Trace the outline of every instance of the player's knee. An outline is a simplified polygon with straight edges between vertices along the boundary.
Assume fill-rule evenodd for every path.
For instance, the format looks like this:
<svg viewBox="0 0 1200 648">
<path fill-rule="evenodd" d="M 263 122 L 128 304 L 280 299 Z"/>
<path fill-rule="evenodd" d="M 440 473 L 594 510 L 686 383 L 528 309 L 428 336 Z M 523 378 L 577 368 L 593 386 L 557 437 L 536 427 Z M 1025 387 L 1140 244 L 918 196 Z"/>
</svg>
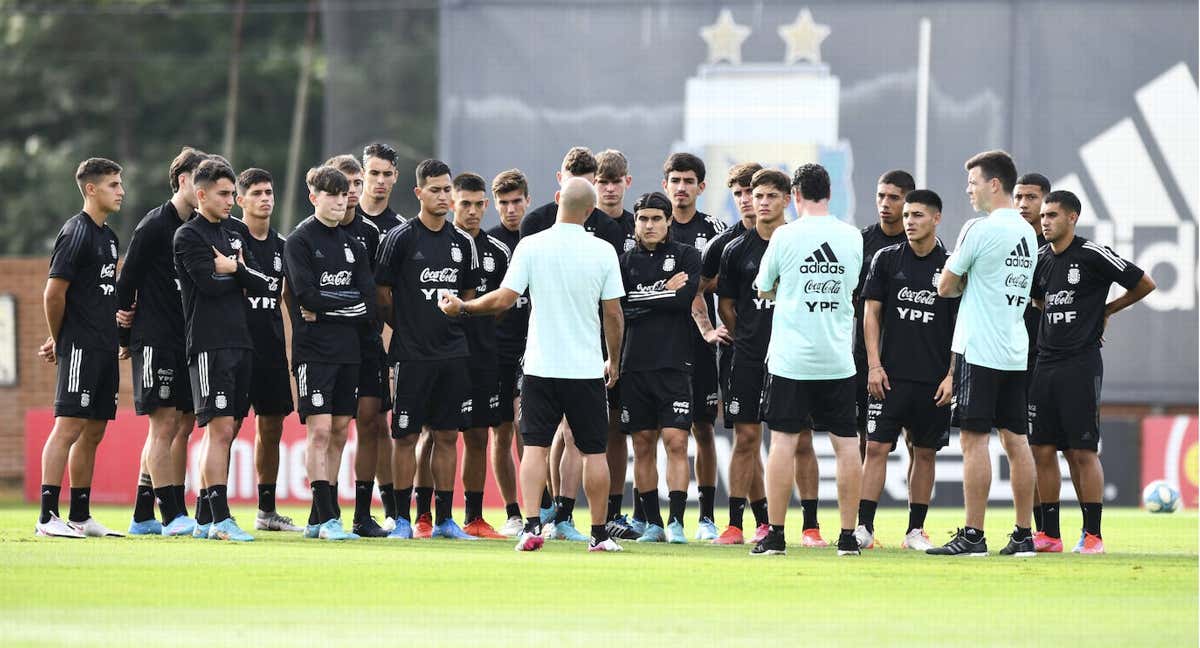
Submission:
<svg viewBox="0 0 1200 648">
<path fill-rule="evenodd" d="M 869 441 L 867 445 L 867 458 L 871 460 L 881 461 L 886 461 L 887 458 L 891 450 L 890 444 L 872 441 Z"/>
<path fill-rule="evenodd" d="M 675 457 L 683 457 L 686 461 L 687 449 L 688 445 L 686 435 L 671 435 L 664 436 L 663 443 L 668 456 Z"/>
<path fill-rule="evenodd" d="M 433 438 L 434 444 L 438 449 L 456 448 L 457 442 L 458 432 L 452 430 L 450 431 L 437 431 L 433 433 Z"/>
<path fill-rule="evenodd" d="M 464 446 L 474 451 L 484 452 L 487 448 L 488 434 L 486 429 L 473 429 L 463 432 L 463 436 Z"/>
<path fill-rule="evenodd" d="M 936 450 L 929 448 L 925 448 L 914 446 L 912 449 L 914 462 L 923 465 L 933 465 L 936 460 Z"/>
<path fill-rule="evenodd" d="M 652 432 L 638 432 L 633 435 L 633 446 L 636 458 L 639 460 L 646 460 L 654 455 L 656 440 Z"/>
</svg>

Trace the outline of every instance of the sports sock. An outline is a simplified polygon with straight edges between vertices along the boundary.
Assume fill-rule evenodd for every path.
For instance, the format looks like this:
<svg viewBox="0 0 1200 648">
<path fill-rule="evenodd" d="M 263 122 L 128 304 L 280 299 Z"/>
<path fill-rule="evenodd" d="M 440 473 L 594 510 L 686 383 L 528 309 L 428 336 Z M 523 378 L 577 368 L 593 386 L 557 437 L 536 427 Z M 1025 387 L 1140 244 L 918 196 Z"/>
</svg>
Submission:
<svg viewBox="0 0 1200 648">
<path fill-rule="evenodd" d="M 714 507 L 716 486 L 698 486 L 699 493 L 700 517 L 701 520 L 713 520 L 714 516 Z"/>
<path fill-rule="evenodd" d="M 394 484 L 390 483 L 384 484 L 382 483 L 378 486 L 384 509 L 384 515 L 388 518 L 397 519 L 397 515 L 394 488 Z"/>
<path fill-rule="evenodd" d="M 563 497 L 557 497 L 558 505 L 554 521 L 555 526 L 560 523 L 571 521 L 576 500 L 573 498 Z"/>
<path fill-rule="evenodd" d="M 1040 503 L 1033 506 L 1033 520 L 1037 531 L 1042 532 L 1046 531 L 1044 524 L 1044 511 L 1045 503 Z"/>
<path fill-rule="evenodd" d="M 967 526 L 968 527 L 964 527 L 964 535 L 968 541 L 974 542 L 978 542 L 984 538 L 983 530 Z"/>
<path fill-rule="evenodd" d="M 652 490 L 639 492 L 638 496 L 641 503 L 646 522 L 662 527 L 663 525 L 657 488 Z"/>
<path fill-rule="evenodd" d="M 203 525 L 213 523 L 212 515 L 212 511 L 208 504 L 208 494 L 209 489 L 205 487 L 200 489 L 197 495 L 196 504 L 196 518 L 197 524 Z"/>
<path fill-rule="evenodd" d="M 57 485 L 49 485 L 43 484 L 41 487 L 41 513 L 39 519 L 40 523 L 45 523 L 49 521 L 51 514 L 58 515 L 59 512 L 58 507 L 61 490 L 61 486 Z"/>
<path fill-rule="evenodd" d="M 637 493 L 635 488 L 633 516 L 633 520 L 642 522 L 646 522 L 646 518 L 642 500 L 639 493 Z"/>
<path fill-rule="evenodd" d="M 214 522 L 221 522 L 231 517 L 228 505 L 227 496 L 227 485 L 223 484 L 209 486 L 209 505 Z"/>
<path fill-rule="evenodd" d="M 521 512 L 518 504 L 514 502 L 505 504 L 506 516 L 508 519 L 519 518 L 521 517 Z"/>
<path fill-rule="evenodd" d="M 906 534 L 914 529 L 923 529 L 929 506 L 929 504 L 924 504 L 910 503 L 909 508 L 909 516 L 908 527 Z"/>
<path fill-rule="evenodd" d="M 606 520 L 612 520 L 621 515 L 623 497 L 623 493 L 619 493 L 615 494 L 610 494 L 608 500 Z"/>
<path fill-rule="evenodd" d="M 541 497 L 540 504 L 540 508 L 547 509 L 551 507 L 554 503 L 548 489 L 544 487 Z"/>
<path fill-rule="evenodd" d="M 334 519 L 332 503 L 331 486 L 327 480 L 317 480 L 310 483 L 313 494 L 313 503 L 316 510 L 316 517 L 315 522 L 310 514 L 310 523 L 318 525 L 323 524 L 328 521 Z"/>
<path fill-rule="evenodd" d="M 669 491 L 669 513 L 668 522 L 679 522 L 681 525 L 683 521 L 683 516 L 686 506 L 686 491 Z"/>
<path fill-rule="evenodd" d="M 185 485 L 179 484 L 171 486 L 175 493 L 176 505 L 177 510 L 184 516 L 188 516 L 189 514 L 185 499 L 186 493 Z"/>
<path fill-rule="evenodd" d="M 370 481 L 355 480 L 355 508 L 353 521 L 356 523 L 365 522 L 371 517 L 370 513 L 374 482 Z"/>
<path fill-rule="evenodd" d="M 818 500 L 813 499 L 801 500 L 802 511 L 803 515 L 803 530 L 814 529 L 819 529 L 819 525 L 817 518 Z"/>
<path fill-rule="evenodd" d="M 865 527 L 869 533 L 874 533 L 874 520 L 878 503 L 872 500 L 860 499 L 858 513 L 859 524 Z"/>
<path fill-rule="evenodd" d="M 1040 530 L 1044 532 L 1047 536 L 1061 540 L 1060 511 L 1060 502 L 1044 502 L 1039 506 L 1042 510 Z"/>
<path fill-rule="evenodd" d="M 419 517 L 431 514 L 432 501 L 434 488 L 430 487 L 415 487 L 417 515 Z"/>
<path fill-rule="evenodd" d="M 396 508 L 396 513 L 399 517 L 394 519 L 403 519 L 411 521 L 411 514 L 410 510 L 413 491 L 413 486 L 402 489 L 394 490 L 394 500 Z"/>
<path fill-rule="evenodd" d="M 90 516 L 90 497 L 91 487 L 83 488 L 70 488 L 70 501 L 69 520 L 73 522 L 85 522 Z"/>
<path fill-rule="evenodd" d="M 173 486 L 165 486 L 153 489 L 152 502 L 156 497 L 162 518 L 164 524 L 168 524 L 178 516 Z M 137 511 L 135 507 L 135 521 Z"/>
<path fill-rule="evenodd" d="M 751 510 L 755 520 L 756 527 L 768 523 L 767 501 L 766 497 L 750 503 Z"/>
<path fill-rule="evenodd" d="M 729 507 L 729 526 L 741 529 L 743 524 L 744 510 L 747 503 L 746 498 L 738 497 L 730 497 L 728 505 Z"/>
<path fill-rule="evenodd" d="M 312 493 L 309 516 L 307 522 L 308 526 L 317 526 L 320 522 L 320 514 L 318 510 L 318 500 L 320 499 L 317 493 L 317 490 L 314 485 L 310 483 L 310 488 L 312 489 Z"/>
<path fill-rule="evenodd" d="M 142 473 L 139 477 L 139 482 L 137 487 L 134 512 L 133 513 L 133 522 L 141 522 L 150 520 L 154 518 L 155 491 L 152 485 L 150 475 Z"/>
<path fill-rule="evenodd" d="M 1102 537 L 1101 533 L 1102 503 L 1083 503 L 1082 506 L 1084 513 L 1083 523 L 1085 532 L 1089 533 L 1098 537 Z"/>
<path fill-rule="evenodd" d="M 435 510 L 435 524 L 439 525 L 448 520 L 452 519 L 452 506 L 453 490 L 436 490 L 434 494 Z"/>
<path fill-rule="evenodd" d="M 779 525 L 769 524 L 769 534 L 777 537 L 781 539 L 785 537 L 784 525 Z"/>
<path fill-rule="evenodd" d="M 1012 541 L 1022 541 L 1031 539 L 1032 533 L 1032 529 L 1027 527 L 1022 527 L 1016 526 L 1012 535 Z"/>
<path fill-rule="evenodd" d="M 332 505 L 333 515 L 333 519 L 340 519 L 342 518 L 339 500 L 338 486 L 337 482 L 330 482 L 330 498 Z"/>
<path fill-rule="evenodd" d="M 534 516 L 530 517 L 527 517 L 525 521 L 524 532 L 535 534 L 540 534 L 541 528 L 540 516 Z"/>
<path fill-rule="evenodd" d="M 276 484 L 272 483 L 261 483 L 257 485 L 258 497 L 258 510 L 265 512 L 272 512 L 276 510 L 275 496 L 276 488 Z"/>
<path fill-rule="evenodd" d="M 591 525 L 591 538 L 592 544 L 598 544 L 608 539 L 609 535 L 605 525 Z"/>
<path fill-rule="evenodd" d="M 466 491 L 464 494 L 465 503 L 464 512 L 464 524 L 468 524 L 482 517 L 483 499 L 484 493 L 481 491 Z"/>
</svg>

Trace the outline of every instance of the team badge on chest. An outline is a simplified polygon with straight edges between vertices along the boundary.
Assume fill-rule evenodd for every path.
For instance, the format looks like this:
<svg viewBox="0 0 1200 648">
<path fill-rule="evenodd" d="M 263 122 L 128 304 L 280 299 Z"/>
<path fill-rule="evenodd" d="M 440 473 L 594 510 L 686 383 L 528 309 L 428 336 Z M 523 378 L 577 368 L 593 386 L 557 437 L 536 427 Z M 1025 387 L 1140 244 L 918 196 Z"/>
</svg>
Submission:
<svg viewBox="0 0 1200 648">
<path fill-rule="evenodd" d="M 277 252 L 274 256 L 273 266 L 275 271 L 278 272 L 282 272 L 282 258 Z"/>
<path fill-rule="evenodd" d="M 462 251 L 458 246 L 452 246 L 450 252 L 451 258 L 453 262 L 458 263 L 462 262 L 463 258 Z"/>
<path fill-rule="evenodd" d="M 694 247 L 702 252 L 704 250 L 707 244 L 707 238 L 703 236 L 700 236 L 696 238 Z"/>
<path fill-rule="evenodd" d="M 487 255 L 482 259 L 482 264 L 484 271 L 490 273 L 495 271 L 496 266 L 494 257 Z"/>
<path fill-rule="evenodd" d="M 931 282 L 933 287 L 936 288 L 938 287 L 940 278 L 940 274 L 942 270 L 940 267 L 939 269 L 935 270 L 932 276 L 932 280 Z"/>
<path fill-rule="evenodd" d="M 348 246 L 344 246 L 344 251 L 345 257 L 347 262 L 352 264 L 355 263 L 355 257 L 352 250 Z"/>
<path fill-rule="evenodd" d="M 1079 268 L 1073 264 L 1069 268 L 1067 274 L 1067 283 L 1074 285 L 1079 283 L 1081 277 Z"/>
<path fill-rule="evenodd" d="M 232 237 L 229 242 L 231 248 L 235 251 L 240 250 L 242 246 L 242 242 L 240 238 Z"/>
<path fill-rule="evenodd" d="M 662 268 L 664 272 L 670 272 L 674 270 L 675 266 L 675 259 L 673 256 L 669 256 L 664 259 Z"/>
<path fill-rule="evenodd" d="M 633 249 L 636 243 L 634 239 L 630 238 L 626 238 L 624 242 L 624 250 L 629 251 Z"/>
<path fill-rule="evenodd" d="M 116 259 L 118 255 L 117 247 L 115 243 L 110 242 L 110 248 L 112 259 Z"/>
</svg>

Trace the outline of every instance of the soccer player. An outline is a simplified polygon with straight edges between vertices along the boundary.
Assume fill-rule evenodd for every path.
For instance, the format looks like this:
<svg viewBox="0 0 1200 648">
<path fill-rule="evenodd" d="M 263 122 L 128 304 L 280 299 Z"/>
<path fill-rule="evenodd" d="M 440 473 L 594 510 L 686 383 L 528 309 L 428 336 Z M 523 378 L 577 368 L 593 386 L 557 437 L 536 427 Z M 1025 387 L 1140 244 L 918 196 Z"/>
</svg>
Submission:
<svg viewBox="0 0 1200 648">
<path fill-rule="evenodd" d="M 517 403 L 520 394 L 521 362 L 525 350 L 529 313 L 529 295 L 521 295 L 513 307 L 496 324 L 497 356 L 500 399 L 500 423 L 492 428 L 493 439 L 490 448 L 490 460 L 495 481 L 504 500 L 507 520 L 499 532 L 506 537 L 517 537 L 525 527 L 517 501 L 516 466 L 511 455 L 515 437 L 519 452 L 522 450 L 519 437 L 515 435 Z M 511 169 L 497 174 L 491 185 L 493 200 L 501 222 L 487 233 L 503 243 L 511 250 L 515 250 L 520 238 L 520 225 L 529 206 L 528 184 L 525 176 L 519 169 Z M 552 500 L 548 489 L 543 489 L 541 508 L 552 512 Z"/>
<path fill-rule="evenodd" d="M 753 549 L 751 555 L 785 553 L 784 525 L 795 471 L 795 448 L 801 443 L 809 446 L 813 430 L 828 430 L 836 456 L 838 496 L 841 527 L 837 548 L 839 555 L 858 555 L 859 545 L 853 533 L 861 483 L 861 464 L 855 420 L 852 285 L 861 266 L 862 240 L 860 232 L 829 214 L 830 179 L 826 170 L 818 164 L 805 164 L 796 169 L 790 185 L 800 219 L 776 231 L 764 253 L 755 282 L 759 298 L 776 300 L 762 400 L 763 417 L 772 431 L 766 478 L 771 530 Z M 755 176 L 754 197 L 762 222 L 764 205 L 786 205 L 788 186 L 786 174 L 776 171 L 761 171 Z"/>
<path fill-rule="evenodd" d="M 941 217 L 942 199 L 931 190 L 912 190 L 906 193 L 902 220 L 907 241 L 882 248 L 875 255 L 860 294 L 864 304 L 863 324 L 868 362 L 868 442 L 855 535 L 862 549 L 875 547 L 874 517 L 886 475 L 888 454 L 894 449 L 902 428 L 907 431 L 912 450 L 912 466 L 909 472 L 909 521 L 902 547 L 922 552 L 933 547 L 923 527 L 934 483 L 935 453 L 948 443 L 949 403 L 953 388 L 953 368 L 950 362 L 950 346 L 958 300 L 937 296 L 935 283 L 949 256 L 935 233 Z"/>
<path fill-rule="evenodd" d="M 235 201 L 242 210 L 242 220 L 250 234 L 244 241 L 247 252 L 257 260 L 259 271 L 269 278 L 266 291 L 246 290 L 247 318 L 254 349 L 250 401 L 256 416 L 255 445 L 255 463 L 258 503 L 255 524 L 255 530 L 296 532 L 301 530 L 290 518 L 279 513 L 275 504 L 279 463 L 279 448 L 284 418 L 294 410 L 285 341 L 281 304 L 285 280 L 285 239 L 269 224 L 274 206 L 273 178 L 265 169 L 249 168 L 240 173 L 237 180 L 238 194 Z"/>
<path fill-rule="evenodd" d="M 148 429 L 133 516 L 129 529 L 130 535 L 190 535 L 197 522 L 188 516 L 185 501 L 186 443 L 194 424 L 192 396 L 187 380 L 187 358 L 184 347 L 184 318 L 172 247 L 175 231 L 195 213 L 196 201 L 190 175 L 208 156 L 190 147 L 184 147 L 171 163 L 168 176 L 173 193 L 169 200 L 146 214 L 133 232 L 117 284 L 118 310 L 133 313 L 132 327 L 121 328 L 122 357 L 131 357 L 135 412 L 148 417 Z M 172 449 L 177 437 L 182 437 L 185 461 L 182 467 L 173 462 Z M 153 504 L 157 499 L 164 522 L 154 520 Z"/>
<path fill-rule="evenodd" d="M 55 241 L 44 297 L 44 308 L 50 336 L 39 350 L 39 356 L 58 367 L 54 426 L 42 450 L 41 510 L 35 528 L 36 535 L 73 538 L 120 536 L 95 520 L 90 514 L 90 494 L 95 455 L 108 421 L 115 418 L 117 394 L 119 389 L 117 303 L 115 286 L 118 238 L 105 221 L 120 209 L 124 194 L 120 165 L 104 158 L 88 158 L 78 166 L 75 177 L 84 200 L 82 210 L 66 222 Z M 68 521 L 61 520 L 58 507 L 64 468 L 69 468 L 71 495 Z"/>
<path fill-rule="evenodd" d="M 246 247 L 243 237 L 222 223 L 230 217 L 236 191 L 236 175 L 226 163 L 210 158 L 201 163 L 192 174 L 199 214 L 177 229 L 174 238 L 175 264 L 181 287 L 190 380 L 198 425 L 206 430 L 201 462 L 206 498 L 212 521 L 207 531 L 207 538 L 237 541 L 252 541 L 253 537 L 241 529 L 230 515 L 227 498 L 227 486 L 230 447 L 237 432 L 235 421 L 240 421 L 248 413 L 253 348 L 243 290 L 266 291 L 269 287 L 269 278 L 245 264 L 244 258 Z"/>
<path fill-rule="evenodd" d="M 700 278 L 700 253 L 693 247 L 670 239 L 672 205 L 665 195 L 657 192 L 642 195 L 635 203 L 637 246 L 620 257 L 621 274 L 626 296 L 622 301 L 626 327 L 621 360 L 621 427 L 633 437 L 635 453 L 635 482 L 647 524 L 637 541 L 687 544 L 683 521 L 689 478 L 687 447 L 692 415 L 691 371 L 694 364 L 690 330 L 695 328 L 690 312 Z M 669 492 L 669 518 L 664 526 L 659 504 L 657 446 L 660 435 L 667 454 L 667 481 Z"/>
<path fill-rule="evenodd" d="M 1056 454 L 1061 449 L 1078 477 L 1077 491 L 1083 515 L 1084 537 L 1074 551 L 1085 554 L 1105 553 L 1101 530 L 1104 482 L 1103 471 L 1097 451 L 1099 440 L 1099 402 L 1103 371 L 1101 355 L 1102 337 L 1109 317 L 1139 301 L 1156 288 L 1155 282 L 1140 268 L 1115 254 L 1111 249 L 1075 235 L 1075 227 L 1081 208 L 1078 198 L 1070 191 L 1055 191 L 1046 195 L 1040 213 L 1042 229 L 1048 244 L 1039 251 L 1031 295 L 1045 310 L 1038 337 L 1038 359 L 1032 378 L 1029 410 L 1033 428 L 1031 437 L 1040 491 L 1043 497 L 1044 538 L 1037 551 L 1062 552 L 1058 500 L 1061 481 Z M 1125 288 L 1126 293 L 1106 303 L 1113 282 Z"/>
<path fill-rule="evenodd" d="M 393 441 L 393 475 L 400 490 L 398 501 L 400 519 L 389 537 L 404 538 L 413 536 L 408 519 L 407 489 L 411 488 L 417 465 L 415 447 L 421 428 L 427 425 L 432 432 L 432 475 L 435 491 L 435 517 L 430 536 L 454 539 L 473 539 L 451 517 L 459 430 L 469 428 L 471 407 L 470 353 L 463 321 L 447 318 L 438 307 L 438 293 L 450 291 L 471 299 L 479 282 L 479 262 L 472 237 L 445 220 L 452 203 L 452 182 L 450 168 L 442 161 L 430 159 L 417 165 L 415 194 L 421 205 L 419 216 L 391 230 L 381 244 L 375 273 L 380 305 L 393 329 L 389 358 L 395 363 L 395 392 L 391 426 Z"/>
<path fill-rule="evenodd" d="M 973 208 L 987 216 L 967 223 L 958 245 L 939 277 L 938 294 L 943 297 L 962 296 L 951 349 L 963 356 L 959 401 L 966 523 L 946 545 L 926 550 L 932 555 L 988 555 L 983 526 L 991 480 L 991 463 L 988 446 L 991 429 L 997 428 L 1010 463 L 1010 478 L 1016 512 L 1016 527 L 1001 555 L 1035 556 L 1031 526 L 1034 467 L 1027 437 L 1026 369 L 1028 339 L 1023 317 L 1028 302 L 1036 255 L 1036 236 L 1012 205 L 1013 191 L 1017 177 L 1015 165 L 1008 153 L 996 150 L 976 154 L 964 164 L 969 177 L 966 191 Z"/>
<path fill-rule="evenodd" d="M 471 383 L 471 406 L 469 426 L 463 432 L 464 447 L 462 465 L 462 476 L 465 504 L 464 531 L 477 538 L 504 539 L 483 517 L 484 486 L 487 473 L 489 429 L 500 424 L 501 401 L 495 316 L 481 316 L 467 321 L 466 328 L 470 356 L 468 364 Z M 453 179 L 454 225 L 473 239 L 480 266 L 476 276 L 479 280 L 474 294 L 482 296 L 499 288 L 509 263 L 511 252 L 507 245 L 481 230 L 481 222 L 488 205 L 486 181 L 475 173 L 462 173 Z"/>
<path fill-rule="evenodd" d="M 718 403 L 718 372 L 714 345 L 700 332 L 706 326 L 702 321 L 691 333 L 693 353 L 692 388 L 693 392 L 693 416 L 692 431 L 697 447 L 695 469 L 700 501 L 699 521 L 696 539 L 707 541 L 715 540 L 718 534 L 713 518 L 716 487 L 717 465 L 713 425 L 716 419 Z M 716 218 L 698 211 L 697 201 L 705 188 L 706 169 L 702 159 L 690 153 L 674 153 L 664 162 L 662 187 L 672 201 L 673 222 L 671 226 L 671 240 L 696 248 L 700 252 L 728 226 Z M 707 319 L 707 329 L 711 329 L 715 311 L 712 297 L 702 296 L 704 315 L 701 320 Z"/>
<path fill-rule="evenodd" d="M 619 373 L 623 320 L 619 299 L 624 296 L 617 258 L 611 247 L 589 235 L 581 226 L 593 211 L 597 196 L 590 180 L 572 177 L 564 182 L 557 197 L 560 205 L 555 227 L 520 242 L 500 290 L 466 303 L 449 292 L 442 294 L 441 310 L 451 317 L 468 317 L 498 313 L 512 306 L 528 288 L 532 303 L 522 399 L 521 433 L 526 444 L 521 466 L 522 490 L 527 507 L 537 499 L 546 482 L 549 447 L 565 415 L 573 433 L 572 438 L 583 456 L 585 490 L 590 502 L 601 503 L 609 491 L 609 475 L 605 451 L 607 436 L 605 388 L 613 386 Z M 605 507 L 591 506 L 591 537 L 587 550 L 597 552 L 622 551 L 621 547 L 607 535 Z M 517 551 L 536 550 L 542 546 L 540 515 L 530 515 L 518 540 Z M 603 312 L 608 361 L 603 360 L 598 344 L 601 333 L 599 310 Z"/>
</svg>

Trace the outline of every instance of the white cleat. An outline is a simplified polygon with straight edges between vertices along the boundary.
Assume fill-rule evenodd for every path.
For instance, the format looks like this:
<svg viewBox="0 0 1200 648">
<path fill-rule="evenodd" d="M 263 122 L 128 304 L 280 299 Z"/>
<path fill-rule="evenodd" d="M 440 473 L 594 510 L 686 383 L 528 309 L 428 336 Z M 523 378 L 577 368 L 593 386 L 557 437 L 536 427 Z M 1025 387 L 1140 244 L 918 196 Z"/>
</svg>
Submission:
<svg viewBox="0 0 1200 648">
<path fill-rule="evenodd" d="M 902 548 L 916 551 L 923 552 L 934 547 L 927 535 L 923 529 L 913 529 L 906 535 L 902 544 Z"/>
<path fill-rule="evenodd" d="M 620 552 L 624 549 L 611 538 L 608 538 L 603 541 L 598 543 L 594 542 L 590 542 L 588 548 L 588 552 Z"/>
<path fill-rule="evenodd" d="M 524 529 L 524 523 L 521 518 L 517 517 L 507 518 L 505 524 L 497 531 L 502 535 L 506 537 L 518 537 Z"/>
<path fill-rule="evenodd" d="M 35 532 L 37 536 L 72 538 L 85 538 L 86 536 L 55 514 L 51 514 L 50 518 L 46 523 L 37 522 L 35 526 Z"/>
<path fill-rule="evenodd" d="M 300 527 L 295 525 L 290 517 L 284 516 L 280 514 L 276 511 L 266 512 L 259 510 L 256 516 L 254 528 L 257 530 L 268 531 L 299 532 L 304 530 Z"/>
<path fill-rule="evenodd" d="M 867 530 L 864 525 L 858 525 L 854 531 L 854 536 L 862 550 L 871 549 L 874 547 L 874 534 Z"/>
<path fill-rule="evenodd" d="M 68 522 L 69 525 L 77 531 L 87 537 L 126 537 L 122 534 L 107 528 L 92 517 L 90 517 L 82 523 L 76 522 Z"/>
<path fill-rule="evenodd" d="M 391 517 L 385 517 L 384 521 L 380 524 L 380 528 L 385 531 L 390 532 L 394 530 L 396 526 L 396 520 Z"/>
</svg>

